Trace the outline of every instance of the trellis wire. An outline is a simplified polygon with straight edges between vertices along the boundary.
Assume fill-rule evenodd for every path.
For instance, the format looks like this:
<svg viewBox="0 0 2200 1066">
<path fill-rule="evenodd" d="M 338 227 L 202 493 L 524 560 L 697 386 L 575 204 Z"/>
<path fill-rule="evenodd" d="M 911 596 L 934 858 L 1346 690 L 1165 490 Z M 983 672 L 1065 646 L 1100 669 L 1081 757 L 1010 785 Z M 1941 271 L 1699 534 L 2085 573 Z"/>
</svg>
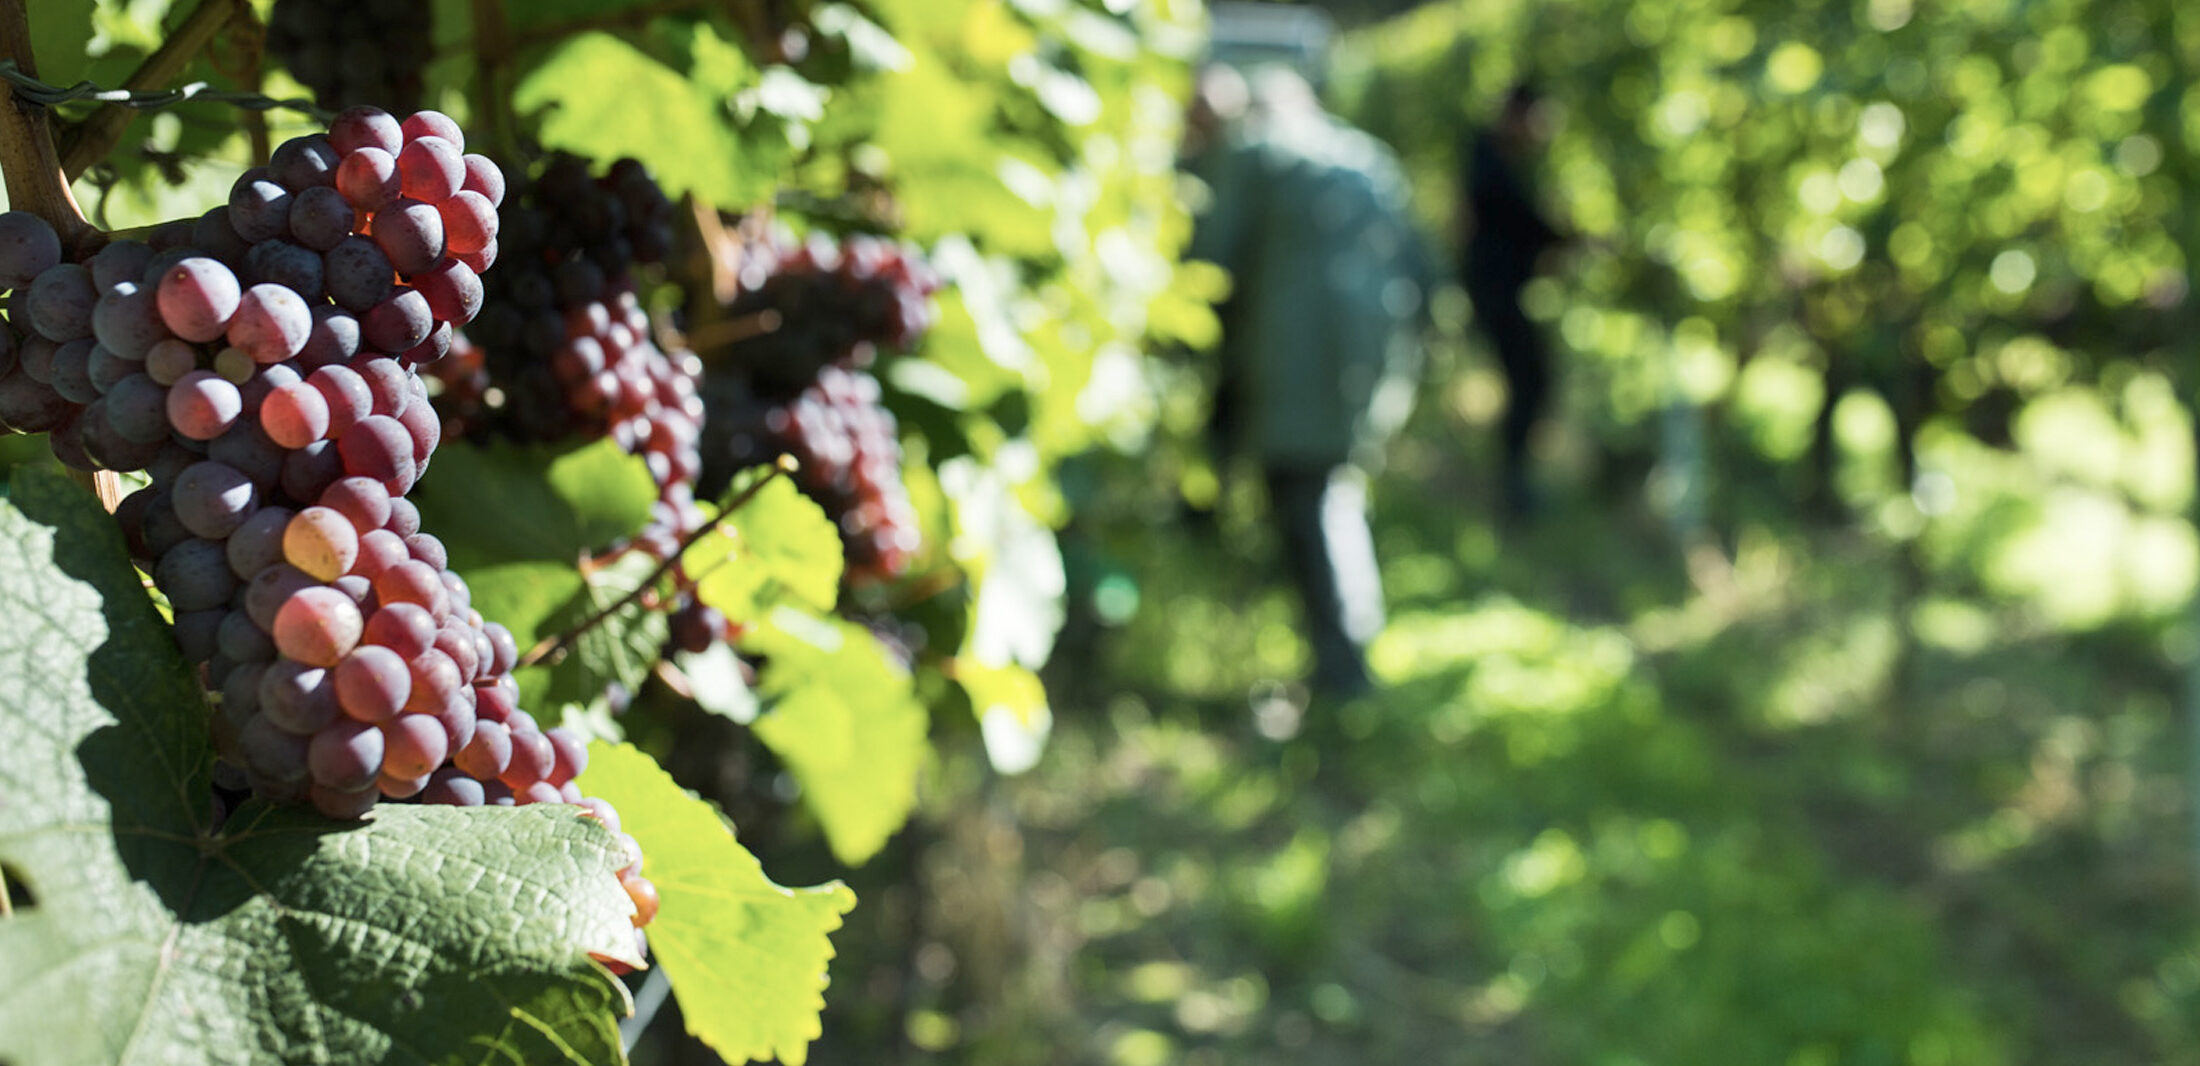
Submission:
<svg viewBox="0 0 2200 1066">
<path fill-rule="evenodd" d="M 48 107 L 63 103 L 87 100 L 145 110 L 167 107 L 190 101 L 218 103 L 254 110 L 292 109 L 324 121 L 332 114 L 303 98 L 277 99 L 260 94 L 214 90 L 205 82 L 194 82 L 174 89 L 138 92 L 121 89 L 104 89 L 85 80 L 66 88 L 54 86 L 22 72 L 13 59 L 0 59 L 0 78 L 13 86 L 17 97 Z"/>
</svg>

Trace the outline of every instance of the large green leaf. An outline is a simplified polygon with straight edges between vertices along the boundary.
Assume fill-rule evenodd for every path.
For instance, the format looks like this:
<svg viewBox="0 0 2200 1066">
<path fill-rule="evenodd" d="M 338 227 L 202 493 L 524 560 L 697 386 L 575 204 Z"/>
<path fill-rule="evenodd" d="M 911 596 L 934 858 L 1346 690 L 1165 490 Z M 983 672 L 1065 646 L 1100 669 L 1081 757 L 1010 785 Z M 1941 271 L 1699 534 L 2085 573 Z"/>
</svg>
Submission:
<svg viewBox="0 0 2200 1066">
<path fill-rule="evenodd" d="M 541 143 L 607 160 L 630 155 L 646 163 L 669 194 L 693 192 L 717 202 L 739 202 L 758 178 L 743 174 L 738 164 L 744 148 L 735 138 L 727 96 L 698 79 L 608 33 L 588 32 L 562 41 L 516 85 L 513 103 L 520 111 L 537 114 Z"/>
<path fill-rule="evenodd" d="M 0 514 L 0 692 L 0 732 L 0 859 L 9 901 L 0 922 L 0 1061 L 22 1066 L 205 1062 L 606 1063 L 622 1061 L 615 1024 L 625 993 L 588 956 L 633 960 L 630 908 L 611 873 L 626 860 L 610 832 L 566 808 L 476 809 L 383 805 L 364 823 L 335 824 L 308 812 L 247 804 L 223 824 L 213 813 L 205 704 L 131 566 L 115 525 L 84 490 L 49 472 L 20 470 Z"/>
<path fill-rule="evenodd" d="M 852 866 L 869 860 L 906 821 L 915 804 L 917 774 L 929 755 L 927 713 L 914 694 L 910 678 L 868 630 L 850 622 L 811 616 L 781 605 L 742 638 L 743 650 L 767 657 L 760 685 L 773 704 L 753 725 L 756 735 L 784 761 L 802 789 L 804 802 L 817 818 L 836 858 Z"/>
<path fill-rule="evenodd" d="M 648 755 L 628 745 L 593 744 L 582 787 L 616 806 L 624 829 L 642 844 L 646 873 L 659 891 L 661 907 L 650 929 L 654 958 L 669 978 L 691 1032 L 730 1061 L 776 1058 L 793 1066 L 804 1063 L 809 1043 L 819 1035 L 828 961 L 835 955 L 828 938 L 857 900 L 839 881 L 800 890 L 775 885 L 711 806 L 680 788 Z"/>
<path fill-rule="evenodd" d="M 450 443 L 438 449 L 429 473 L 423 477 L 410 495 L 420 510 L 423 527 L 445 542 L 453 568 L 465 570 L 497 563 L 532 560 L 568 563 L 641 530 L 658 495 L 644 463 L 606 439 L 579 446 L 522 446 L 499 442 L 484 446 Z"/>
<path fill-rule="evenodd" d="M 697 597 L 738 623 L 759 617 L 764 607 L 786 596 L 815 611 L 830 611 L 837 599 L 843 566 L 842 544 L 837 530 L 817 503 L 802 493 L 790 479 L 760 467 L 737 478 L 735 496 L 761 478 L 765 479 L 734 515 L 689 546 L 681 561 L 686 572 L 697 582 Z"/>
</svg>

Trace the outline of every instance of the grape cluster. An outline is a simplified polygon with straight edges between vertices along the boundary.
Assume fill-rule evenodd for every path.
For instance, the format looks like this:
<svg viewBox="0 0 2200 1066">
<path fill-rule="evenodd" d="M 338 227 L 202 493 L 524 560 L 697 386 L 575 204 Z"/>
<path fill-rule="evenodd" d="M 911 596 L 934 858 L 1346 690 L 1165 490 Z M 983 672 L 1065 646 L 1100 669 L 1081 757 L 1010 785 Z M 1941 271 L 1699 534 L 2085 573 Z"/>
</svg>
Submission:
<svg viewBox="0 0 2200 1066">
<path fill-rule="evenodd" d="M 433 55 L 433 20 L 430 0 L 366 0 L 354 3 L 332 3 L 325 0 L 277 0 L 269 14 L 266 47 L 327 108 L 369 104 L 408 111 L 418 106 L 424 94 L 423 73 Z"/>
<path fill-rule="evenodd" d="M 714 491 L 742 467 L 790 454 L 800 463 L 796 482 L 833 517 L 841 532 L 851 584 L 885 581 L 904 573 L 920 542 L 915 513 L 901 479 L 896 421 L 879 403 L 879 385 L 865 370 L 881 351 L 913 348 L 931 324 L 937 279 L 912 247 L 862 234 L 837 243 L 815 234 L 799 244 L 784 236 L 746 246 L 739 279 L 743 289 L 726 311 L 754 322 L 755 329 L 717 354 L 707 385 L 703 491 Z"/>
<path fill-rule="evenodd" d="M 796 483 L 836 522 L 843 541 L 847 579 L 856 585 L 887 580 L 904 573 L 920 543 L 917 517 L 901 476 L 901 453 L 895 417 L 880 404 L 880 386 L 868 373 L 827 364 L 808 387 L 789 400 L 774 403 L 734 384 L 711 383 L 708 454 L 734 471 L 788 454 L 797 460 Z"/>
<path fill-rule="evenodd" d="M 655 514 L 634 545 L 659 558 L 668 557 L 701 520 L 692 489 L 701 464 L 697 444 L 703 413 L 696 386 L 702 368 L 691 352 L 661 349 L 637 292 L 635 265 L 662 261 L 672 246 L 672 206 L 644 167 L 632 159 L 618 160 L 599 178 L 581 157 L 557 152 L 531 181 L 516 177 L 503 210 L 505 264 L 489 282 L 488 307 L 447 360 L 432 371 L 444 386 L 437 400 L 448 429 L 454 433 L 503 435 L 535 441 L 612 438 L 625 450 L 643 458 L 660 492 Z"/>
<path fill-rule="evenodd" d="M 471 608 L 469 589 L 405 495 L 427 468 L 442 431 L 416 367 L 443 359 L 455 328 L 475 318 L 484 293 L 477 274 L 496 258 L 502 175 L 486 158 L 467 154 L 457 125 L 434 111 L 399 120 L 373 107 L 340 113 L 326 133 L 293 139 L 236 181 L 228 202 L 193 221 L 159 227 L 147 242 L 115 240 L 82 262 L 63 261 L 59 241 L 43 220 L 17 211 L 0 216 L 0 284 L 12 289 L 0 422 L 13 431 L 44 432 L 59 459 L 78 469 L 146 470 L 151 481 L 116 508 L 129 545 L 173 608 L 176 641 L 219 703 L 212 730 L 227 770 L 273 802 L 309 802 L 331 818 L 359 818 L 382 798 L 462 805 L 580 803 L 615 828 L 616 813 L 577 790 L 586 752 L 577 735 L 541 727 L 518 706 L 513 635 Z M 643 922 L 654 912 L 655 895 L 635 864 L 621 874 Z"/>
<path fill-rule="evenodd" d="M 820 234 L 798 243 L 783 236 L 746 246 L 739 274 L 741 290 L 726 310 L 732 317 L 753 319 L 757 329 L 732 347 L 727 356 L 766 391 L 787 395 L 807 388 L 828 364 L 855 369 L 869 367 L 880 349 L 905 350 L 916 345 L 933 321 L 932 295 L 940 283 L 913 247 L 874 236 L 857 234 L 837 243 Z"/>
</svg>

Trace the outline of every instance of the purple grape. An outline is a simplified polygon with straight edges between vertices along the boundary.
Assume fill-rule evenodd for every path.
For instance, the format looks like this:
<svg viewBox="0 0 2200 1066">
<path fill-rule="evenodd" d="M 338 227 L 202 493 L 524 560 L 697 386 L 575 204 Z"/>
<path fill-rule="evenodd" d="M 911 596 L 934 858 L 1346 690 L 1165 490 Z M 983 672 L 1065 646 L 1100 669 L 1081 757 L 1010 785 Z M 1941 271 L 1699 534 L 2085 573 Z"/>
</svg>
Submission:
<svg viewBox="0 0 2200 1066">
<path fill-rule="evenodd" d="M 277 563 L 262 570 L 253 577 L 245 589 L 244 607 L 258 626 L 272 633 L 279 610 L 296 593 L 304 589 L 322 586 L 310 576 L 286 563 Z"/>
<path fill-rule="evenodd" d="M 371 724 L 384 722 L 398 715 L 411 692 L 411 676 L 405 659 L 389 648 L 374 644 L 362 644 L 354 649 L 333 671 L 340 708 L 347 715 L 359 721 Z"/>
<path fill-rule="evenodd" d="M 165 442 L 170 434 L 166 406 L 166 390 L 145 373 L 127 375 L 107 391 L 105 412 L 109 422 L 124 439 L 139 443 L 154 444 Z"/>
<path fill-rule="evenodd" d="M 96 344 L 90 337 L 81 337 L 58 346 L 53 355 L 51 387 L 64 398 L 75 404 L 88 404 L 100 394 L 92 381 L 90 371 L 91 353 Z"/>
<path fill-rule="evenodd" d="M 327 365 L 314 370 L 307 378 L 307 382 L 320 391 L 329 411 L 329 436 L 339 436 L 354 423 L 372 413 L 373 395 L 364 378 L 349 366 Z"/>
<path fill-rule="evenodd" d="M 245 475 L 258 489 L 263 499 L 269 498 L 279 489 L 282 467 L 288 452 L 269 438 L 257 423 L 242 419 L 208 445 L 207 457 L 233 467 Z"/>
<path fill-rule="evenodd" d="M 305 297 L 318 299 L 323 291 L 323 264 L 321 256 L 315 251 L 301 244 L 279 239 L 272 239 L 254 244 L 247 258 L 247 272 L 253 281 L 279 285 Z"/>
<path fill-rule="evenodd" d="M 238 744 L 250 770 L 262 778 L 284 781 L 301 781 L 307 777 L 308 742 L 306 736 L 283 729 L 263 711 L 252 716 L 239 731 Z"/>
<path fill-rule="evenodd" d="M 262 674 L 258 690 L 259 709 L 273 724 L 287 732 L 301 736 L 310 736 L 326 728 L 339 718 L 338 699 L 333 679 L 327 670 L 277 658 Z"/>
<path fill-rule="evenodd" d="M 182 339 L 196 343 L 213 341 L 224 333 L 240 302 L 242 291 L 233 272 L 219 261 L 201 256 L 184 258 L 165 271 L 156 289 L 157 304 L 167 327 Z"/>
<path fill-rule="evenodd" d="M 366 312 L 362 319 L 362 334 L 367 343 L 382 352 L 393 354 L 405 353 L 427 339 L 436 326 L 436 320 L 428 301 L 422 293 L 409 287 L 399 287 L 396 291 Z"/>
<path fill-rule="evenodd" d="M 313 251 L 327 253 L 352 234 L 357 218 L 355 210 L 335 188 L 318 186 L 305 189 L 294 196 L 289 219 L 289 229 L 298 243 Z"/>
<path fill-rule="evenodd" d="M 225 545 L 225 555 L 234 574 L 241 580 L 252 580 L 265 571 L 283 562 L 282 538 L 289 520 L 294 512 L 285 507 L 271 506 L 254 511 L 229 537 Z"/>
<path fill-rule="evenodd" d="M 101 344 L 95 344 L 91 351 L 87 370 L 92 386 L 103 396 L 110 392 L 115 385 L 125 377 L 143 372 L 143 362 L 122 357 Z"/>
<path fill-rule="evenodd" d="M 172 607 L 178 612 L 210 609 L 225 605 L 236 587 L 236 579 L 229 569 L 223 545 L 217 541 L 194 537 L 183 541 L 168 549 L 159 559 L 154 570 L 155 583 L 169 599 Z"/>
<path fill-rule="evenodd" d="M 327 135 L 317 133 L 292 138 L 279 145 L 270 156 L 268 170 L 275 179 L 299 197 L 313 189 L 332 185 L 340 158 Z"/>
<path fill-rule="evenodd" d="M 441 214 L 432 205 L 407 196 L 376 212 L 373 223 L 373 239 L 401 275 L 411 275 L 425 272 L 435 266 L 445 253 L 445 239 Z"/>
<path fill-rule="evenodd" d="M 349 366 L 360 375 L 370 390 L 372 414 L 394 417 L 401 414 L 410 401 L 409 374 L 396 359 L 378 356 L 357 359 Z"/>
<path fill-rule="evenodd" d="M 168 328 L 162 320 L 154 291 L 131 281 L 123 281 L 107 289 L 94 306 L 92 318 L 93 333 L 99 343 L 116 354 L 131 360 L 141 360 L 152 346 L 170 336 Z"/>
<path fill-rule="evenodd" d="M 279 609 L 270 630 L 281 653 L 289 659 L 322 667 L 332 667 L 356 647 L 363 630 L 363 617 L 356 603 L 341 591 L 322 585 L 315 585 L 295 591 Z M 292 527 L 296 528 L 297 520 L 294 516 Z M 290 538 L 286 532 L 286 550 Z"/>
<path fill-rule="evenodd" d="M 392 496 L 400 496 L 408 492 L 416 476 L 417 466 L 412 457 L 414 440 L 402 422 L 384 415 L 371 415 L 352 426 L 337 441 L 346 475 L 369 477 L 382 483 Z"/>
<path fill-rule="evenodd" d="M 194 440 L 210 441 L 227 431 L 242 413 L 242 399 L 235 385 L 209 371 L 195 370 L 180 377 L 169 390 L 166 400 L 167 415 L 176 432 Z"/>
<path fill-rule="evenodd" d="M 330 304 L 320 304 L 313 308 L 314 323 L 306 344 L 297 357 L 298 364 L 310 370 L 345 362 L 357 353 L 361 339 L 359 323 L 349 312 Z"/>
<path fill-rule="evenodd" d="M 299 293 L 280 284 L 261 283 L 253 285 L 242 294 L 238 308 L 227 329 L 227 339 L 231 345 L 244 351 L 257 363 L 270 364 L 289 359 L 303 348 L 313 324 L 311 310 Z"/>
<path fill-rule="evenodd" d="M 58 235 L 43 219 L 27 211 L 14 210 L 0 214 L 0 289 L 25 289 L 36 277 L 61 263 L 62 251 Z"/>
<path fill-rule="evenodd" d="M 275 659 L 276 647 L 268 634 L 253 623 L 245 612 L 237 610 L 224 611 L 217 636 L 220 653 L 233 660 L 242 663 L 265 663 Z"/>
<path fill-rule="evenodd" d="M 241 262 L 252 242 L 241 236 L 232 223 L 230 207 L 224 203 L 202 214 L 194 224 L 190 242 L 200 253 L 225 262 Z"/>
<path fill-rule="evenodd" d="M 466 173 L 461 147 L 439 136 L 423 135 L 407 142 L 396 155 L 404 197 L 431 205 L 447 200 L 461 189 Z"/>
<path fill-rule="evenodd" d="M 188 466 L 170 489 L 170 499 L 179 519 L 196 535 L 211 540 L 221 540 L 236 532 L 259 506 L 258 492 L 252 481 L 236 469 L 223 463 L 209 460 Z"/>
<path fill-rule="evenodd" d="M 315 500 L 330 483 L 346 474 L 345 465 L 335 440 L 319 440 L 289 453 L 285 458 L 280 480 L 282 491 L 294 500 Z"/>
<path fill-rule="evenodd" d="M 373 148 L 394 154 L 404 143 L 403 129 L 398 120 L 382 109 L 370 106 L 356 106 L 339 113 L 330 123 L 328 137 L 331 147 L 340 155 L 349 155 L 365 148 Z"/>
<path fill-rule="evenodd" d="M 395 287 L 395 270 L 390 259 L 374 241 L 366 237 L 352 236 L 345 238 L 324 255 L 324 283 L 331 298 L 341 307 L 355 314 L 363 313 L 383 301 Z"/>
<path fill-rule="evenodd" d="M 254 244 L 284 236 L 288 233 L 288 219 L 292 199 L 290 191 L 269 176 L 264 168 L 254 168 L 241 175 L 232 188 L 228 204 L 229 209 L 228 222 L 245 242 Z"/>
<path fill-rule="evenodd" d="M 88 268 L 76 263 L 61 263 L 40 274 L 17 299 L 16 308 L 25 314 L 32 329 L 40 335 L 57 342 L 64 342 L 91 335 L 92 315 L 98 296 Z"/>
<path fill-rule="evenodd" d="M 385 753 L 384 735 L 376 727 L 351 719 L 341 718 L 315 734 L 309 744 L 308 769 L 317 784 L 340 792 L 371 786 L 379 776 Z"/>
<path fill-rule="evenodd" d="M 103 294 L 124 283 L 149 289 L 142 278 L 155 254 L 154 249 L 147 243 L 131 239 L 122 239 L 110 242 L 86 262 L 98 290 Z"/>
</svg>

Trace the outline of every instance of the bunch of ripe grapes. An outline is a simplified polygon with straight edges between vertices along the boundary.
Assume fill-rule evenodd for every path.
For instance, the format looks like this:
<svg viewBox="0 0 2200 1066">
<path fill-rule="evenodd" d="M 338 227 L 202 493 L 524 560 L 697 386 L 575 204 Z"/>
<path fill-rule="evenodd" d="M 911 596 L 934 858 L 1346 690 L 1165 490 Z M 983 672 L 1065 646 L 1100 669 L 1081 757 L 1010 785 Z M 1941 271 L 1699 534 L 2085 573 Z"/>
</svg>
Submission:
<svg viewBox="0 0 2200 1066">
<path fill-rule="evenodd" d="M 227 204 L 70 262 L 48 223 L 23 211 L 0 214 L 0 286 L 12 290 L 0 353 L 0 428 L 45 433 L 61 461 L 82 470 L 146 471 L 151 481 L 117 508 L 128 543 L 172 608 L 177 642 L 219 704 L 212 724 L 223 772 L 272 802 L 308 802 L 331 818 L 358 818 L 383 799 L 459 805 L 577 803 L 617 831 L 617 812 L 577 790 L 586 747 L 563 728 L 544 729 L 518 705 L 513 634 L 472 609 L 468 589 L 406 495 L 428 467 L 442 431 L 416 368 L 444 359 L 455 331 L 482 310 L 481 274 L 498 258 L 503 175 L 487 158 L 465 152 L 463 133 L 446 115 L 424 110 L 403 120 L 367 106 L 339 113 L 325 133 L 292 139 L 235 182 Z M 643 925 L 656 913 L 656 893 L 635 861 L 620 873 Z"/>
<path fill-rule="evenodd" d="M 938 280 L 911 246 L 859 234 L 837 243 L 818 235 L 800 243 L 782 238 L 750 246 L 740 268 L 741 291 L 725 310 L 753 327 L 716 357 L 708 384 L 704 490 L 723 484 L 738 469 L 787 454 L 799 460 L 798 484 L 823 506 L 842 534 L 851 583 L 888 581 L 904 572 L 920 543 L 916 517 L 900 475 L 901 456 L 896 421 L 880 403 L 880 386 L 865 370 L 881 352 L 914 348 L 931 324 Z"/>
<path fill-rule="evenodd" d="M 448 431 L 538 441 L 610 438 L 645 461 L 660 493 L 655 515 L 633 545 L 659 558 L 669 557 L 702 520 L 694 501 L 694 483 L 701 467 L 697 443 L 704 412 L 697 386 L 702 367 L 690 351 L 661 348 L 639 294 L 636 267 L 663 261 L 672 244 L 671 205 L 645 168 L 630 158 L 617 161 L 599 178 L 581 157 L 558 152 L 549 158 L 530 181 L 516 174 L 503 210 L 502 266 L 490 280 L 488 309 L 467 331 L 452 356 L 431 371 L 443 384 L 437 400 Z"/>
<path fill-rule="evenodd" d="M 269 15 L 265 46 L 289 72 L 311 91 L 322 106 L 330 109 L 369 104 L 408 112 L 418 106 L 424 92 L 424 71 L 433 56 L 432 28 L 434 24 L 430 0 L 365 0 L 355 3 L 332 3 L 325 0 L 277 0 Z"/>
</svg>

